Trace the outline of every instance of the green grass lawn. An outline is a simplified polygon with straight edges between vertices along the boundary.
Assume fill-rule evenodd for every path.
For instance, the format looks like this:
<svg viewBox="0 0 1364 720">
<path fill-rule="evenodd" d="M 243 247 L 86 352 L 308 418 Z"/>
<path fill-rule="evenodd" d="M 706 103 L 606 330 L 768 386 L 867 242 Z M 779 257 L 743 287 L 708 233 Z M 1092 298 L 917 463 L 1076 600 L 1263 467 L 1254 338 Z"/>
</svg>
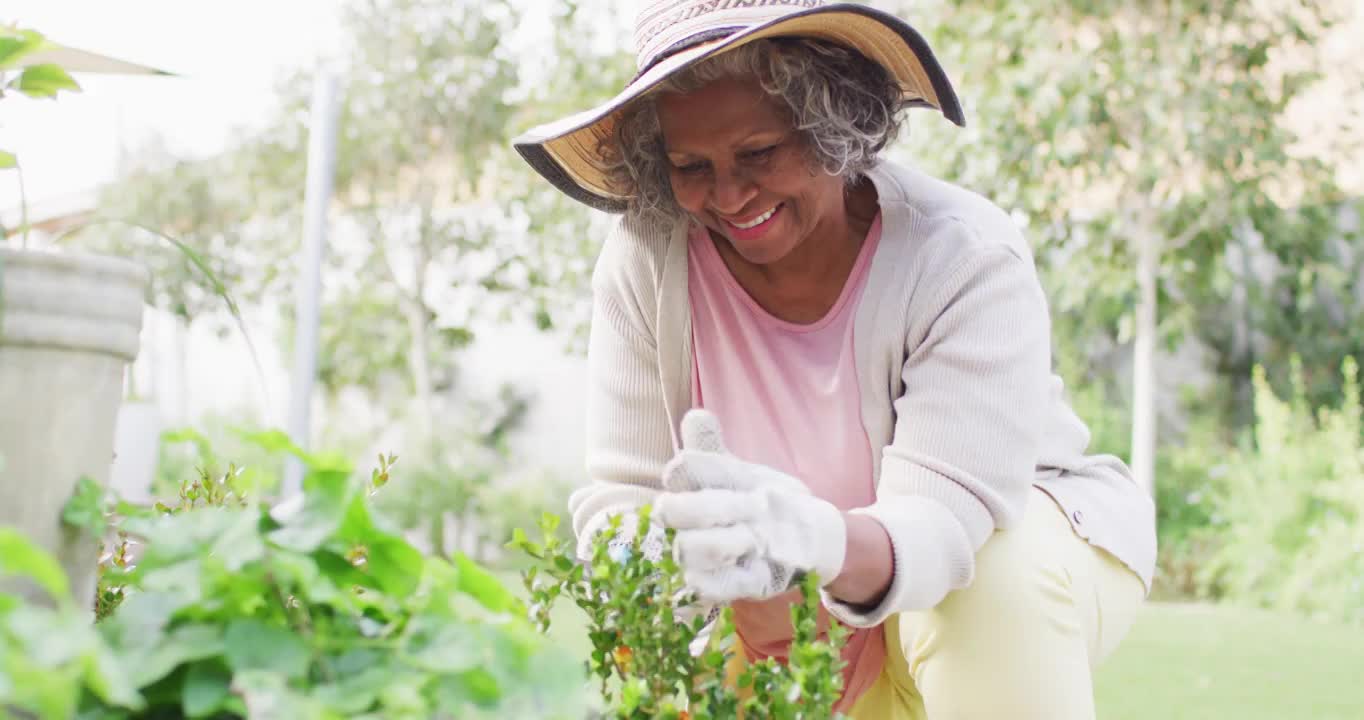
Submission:
<svg viewBox="0 0 1364 720">
<path fill-rule="evenodd" d="M 1149 604 L 1120 649 L 1101 668 L 1096 679 L 1099 717 L 1103 720 L 1215 720 L 1359 720 L 1364 717 L 1364 629 L 1318 623 L 1290 615 L 1221 606 Z"/>
<path fill-rule="evenodd" d="M 1099 720 L 1364 720 L 1364 629 L 1319 623 L 1291 615 L 1223 606 L 1150 603 L 1119 650 L 1101 667 L 1095 682 Z M 556 606 L 551 636 L 572 652 L 585 656 L 588 646 L 581 613 L 565 601 Z"/>
</svg>

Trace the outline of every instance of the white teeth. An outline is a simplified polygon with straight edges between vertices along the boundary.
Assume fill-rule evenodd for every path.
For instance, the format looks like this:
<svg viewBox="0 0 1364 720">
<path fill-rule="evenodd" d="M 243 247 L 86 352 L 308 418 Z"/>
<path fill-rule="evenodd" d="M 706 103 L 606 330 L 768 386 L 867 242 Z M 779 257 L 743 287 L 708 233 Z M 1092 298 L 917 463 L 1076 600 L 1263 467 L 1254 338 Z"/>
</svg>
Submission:
<svg viewBox="0 0 1364 720">
<path fill-rule="evenodd" d="M 774 207 L 751 222 L 743 224 L 732 223 L 736 228 L 743 229 L 750 229 L 759 225 L 765 222 L 773 216 L 778 207 Z"/>
</svg>

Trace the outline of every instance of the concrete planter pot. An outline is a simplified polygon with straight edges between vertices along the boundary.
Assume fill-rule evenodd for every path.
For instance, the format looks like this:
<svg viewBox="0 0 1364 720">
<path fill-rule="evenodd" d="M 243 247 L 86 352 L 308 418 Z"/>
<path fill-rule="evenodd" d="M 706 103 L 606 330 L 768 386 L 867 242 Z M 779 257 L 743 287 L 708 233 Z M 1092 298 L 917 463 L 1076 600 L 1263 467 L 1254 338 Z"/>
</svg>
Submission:
<svg viewBox="0 0 1364 720">
<path fill-rule="evenodd" d="M 77 253 L 0 249 L 0 526 L 14 527 L 62 561 L 78 603 L 92 604 L 95 590 L 96 540 L 68 530 L 61 523 L 61 512 L 80 478 L 86 475 L 105 487 L 113 458 L 115 422 L 123 390 L 124 369 L 137 355 L 147 274 L 142 267 L 122 259 Z"/>
</svg>

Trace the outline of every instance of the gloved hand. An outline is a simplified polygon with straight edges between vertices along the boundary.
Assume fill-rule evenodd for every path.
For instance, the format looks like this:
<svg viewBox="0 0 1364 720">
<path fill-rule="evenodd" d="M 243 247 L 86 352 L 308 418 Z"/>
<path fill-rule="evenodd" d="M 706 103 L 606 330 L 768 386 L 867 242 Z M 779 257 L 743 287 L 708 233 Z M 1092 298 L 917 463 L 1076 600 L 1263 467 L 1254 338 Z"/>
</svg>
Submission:
<svg viewBox="0 0 1364 720">
<path fill-rule="evenodd" d="M 690 627 L 698 616 L 705 618 L 705 625 L 691 643 L 689 648 L 692 655 L 699 656 L 705 649 L 721 609 L 717 606 L 697 600 L 686 602 L 695 593 L 689 588 L 674 596 L 674 622 Z M 638 531 L 639 514 L 632 512 L 622 513 L 620 526 L 615 534 L 607 543 L 607 554 L 614 562 L 622 564 L 630 560 L 634 551 L 633 540 Z M 644 558 L 652 562 L 658 562 L 666 545 L 666 528 L 654 519 L 650 524 L 646 534 L 640 542 L 639 549 Z"/>
<path fill-rule="evenodd" d="M 663 483 L 666 492 L 655 500 L 653 517 L 665 526 L 678 530 L 672 550 L 688 584 L 704 602 L 725 603 L 738 599 L 766 599 L 787 591 L 796 573 L 814 571 L 826 586 L 840 574 L 846 553 L 846 524 L 840 509 L 812 495 L 801 481 L 775 469 L 737 459 L 725 449 L 717 418 L 705 410 L 691 410 L 682 422 L 682 449 L 664 470 Z"/>
</svg>

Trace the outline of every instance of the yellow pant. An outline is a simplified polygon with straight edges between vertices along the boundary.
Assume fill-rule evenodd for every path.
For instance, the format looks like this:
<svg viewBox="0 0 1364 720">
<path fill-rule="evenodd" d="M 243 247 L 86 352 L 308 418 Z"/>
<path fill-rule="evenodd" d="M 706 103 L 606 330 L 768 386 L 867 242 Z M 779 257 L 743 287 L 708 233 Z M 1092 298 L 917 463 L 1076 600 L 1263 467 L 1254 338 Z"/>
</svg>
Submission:
<svg viewBox="0 0 1364 720">
<path fill-rule="evenodd" d="M 1017 528 L 996 533 L 978 553 L 974 581 L 968 588 L 952 593 L 931 611 L 903 613 L 886 621 L 887 662 L 881 674 L 848 714 L 854 720 L 1083 720 L 1095 718 L 1092 672 L 1127 633 L 1146 594 L 1140 579 L 1114 557 L 1079 538 L 1050 496 L 1034 489 L 1023 522 Z"/>
</svg>

